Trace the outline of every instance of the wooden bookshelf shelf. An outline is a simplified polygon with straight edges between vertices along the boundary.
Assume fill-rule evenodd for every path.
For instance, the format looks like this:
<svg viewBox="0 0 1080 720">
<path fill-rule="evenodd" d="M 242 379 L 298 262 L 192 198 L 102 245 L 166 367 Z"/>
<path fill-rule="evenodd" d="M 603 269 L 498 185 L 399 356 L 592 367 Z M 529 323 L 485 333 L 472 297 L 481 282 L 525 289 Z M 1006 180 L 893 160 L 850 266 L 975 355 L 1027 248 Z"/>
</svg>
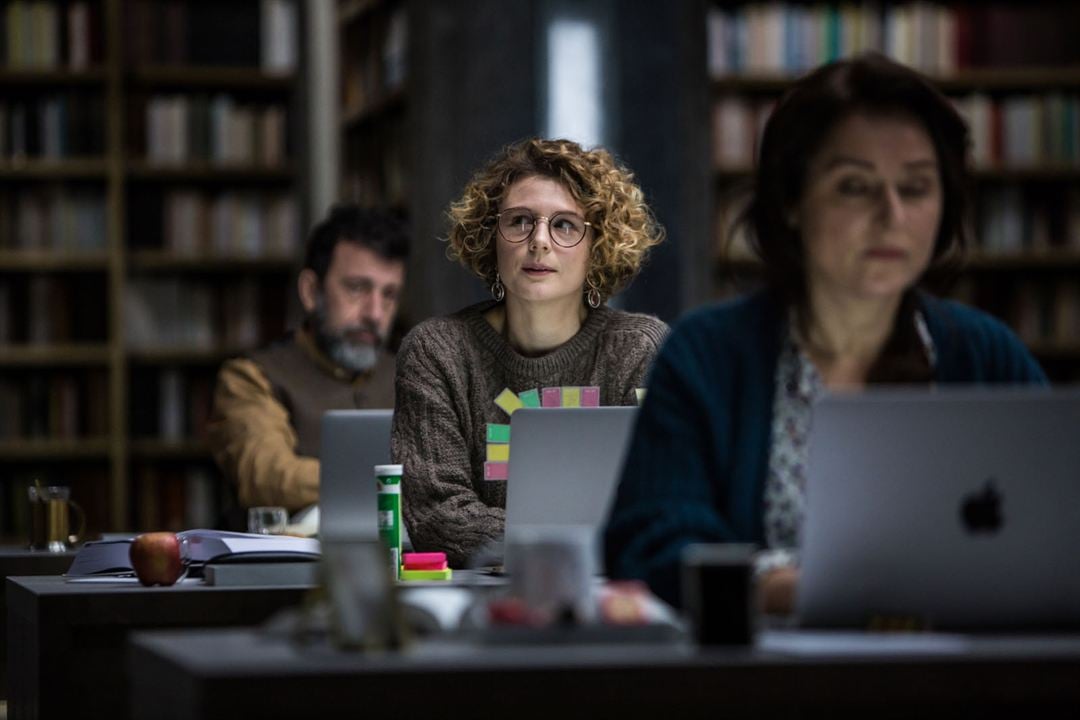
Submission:
<svg viewBox="0 0 1080 720">
<path fill-rule="evenodd" d="M 81 70 L 72 70 L 64 68 L 48 69 L 28 69 L 4 67 L 0 67 L 0 86 L 35 87 L 50 87 L 78 86 L 85 85 L 94 86 L 103 84 L 106 78 L 106 74 L 103 68 L 98 67 Z"/>
<path fill-rule="evenodd" d="M 177 66 L 161 65 L 141 67 L 131 71 L 129 76 L 132 84 L 144 88 L 151 88 L 155 91 L 166 89 L 191 90 L 245 90 L 283 92 L 292 91 L 295 86 L 296 78 L 294 74 L 288 73 L 277 74 L 267 72 L 260 68 L 193 66 Z"/>
<path fill-rule="evenodd" d="M 36 367 L 86 365 L 107 365 L 111 360 L 110 348 L 106 345 L 74 345 L 12 346 L 14 345 L 0 346 L 0 367 Z"/>
<path fill-rule="evenodd" d="M 376 121 L 386 119 L 388 115 L 404 110 L 406 103 L 406 92 L 402 89 L 396 89 L 383 97 L 360 108 L 351 110 L 346 110 L 342 119 L 342 126 L 345 131 L 355 131 Z"/>
<path fill-rule="evenodd" d="M 102 158 L 73 158 L 57 160 L 46 160 L 34 158 L 18 162 L 8 160 L 0 161 L 0 181 L 7 180 L 13 181 L 30 180 L 75 180 L 82 179 L 105 180 L 107 172 L 107 162 Z"/>
<path fill-rule="evenodd" d="M 236 165 L 201 163 L 191 163 L 177 166 L 148 163 L 144 161 L 134 161 L 128 164 L 128 173 L 131 179 L 143 181 L 171 182 L 228 183 L 240 182 L 277 184 L 293 182 L 294 177 L 293 168 L 289 165 L 278 167 L 269 167 L 249 165 Z"/>
<path fill-rule="evenodd" d="M 131 270 L 170 272 L 256 273 L 269 272 L 290 272 L 297 264 L 297 259 L 292 257 L 254 256 L 218 256 L 212 255 L 184 256 L 162 251 L 138 251 L 130 254 L 128 263 Z"/>
<path fill-rule="evenodd" d="M 1067 342 L 1038 340 L 1025 343 L 1034 355 L 1041 360 L 1058 360 L 1075 361 L 1080 360 L 1080 341 Z"/>
<path fill-rule="evenodd" d="M 135 458 L 147 460 L 164 459 L 187 460 L 211 460 L 212 458 L 209 448 L 205 441 L 193 439 L 175 441 L 156 439 L 131 439 L 129 446 L 130 454 Z"/>
<path fill-rule="evenodd" d="M 135 364 L 153 366 L 159 365 L 164 366 L 176 365 L 197 366 L 215 366 L 229 358 L 238 356 L 248 351 L 248 348 L 219 348 L 206 350 L 198 349 L 174 348 L 158 348 L 156 349 L 132 349 L 127 352 L 129 362 Z"/>
<path fill-rule="evenodd" d="M 977 251 L 971 253 L 966 264 L 970 270 L 1080 270 L 1080 249 L 1053 249 L 1041 251 L 1029 251 L 1017 253 L 996 253 Z"/>
<path fill-rule="evenodd" d="M 8 461 L 23 460 L 42 461 L 82 459 L 108 459 L 110 451 L 109 438 L 65 439 L 33 438 L 34 439 L 10 439 L 0 441 L 0 459 Z"/>
<path fill-rule="evenodd" d="M 1080 88 L 1080 68 L 1068 67 L 1033 67 L 999 68 L 986 67 L 961 70 L 952 75 L 931 77 L 941 90 L 948 93 L 961 93 L 981 91 L 1011 91 L 1034 92 Z M 773 95 L 782 93 L 801 73 L 793 74 L 781 72 L 748 72 L 712 78 L 712 87 L 714 94 L 750 94 Z"/>
<path fill-rule="evenodd" d="M 70 252 L 46 250 L 0 250 L 0 271 L 105 271 L 108 266 L 108 255 L 104 252 Z"/>
</svg>

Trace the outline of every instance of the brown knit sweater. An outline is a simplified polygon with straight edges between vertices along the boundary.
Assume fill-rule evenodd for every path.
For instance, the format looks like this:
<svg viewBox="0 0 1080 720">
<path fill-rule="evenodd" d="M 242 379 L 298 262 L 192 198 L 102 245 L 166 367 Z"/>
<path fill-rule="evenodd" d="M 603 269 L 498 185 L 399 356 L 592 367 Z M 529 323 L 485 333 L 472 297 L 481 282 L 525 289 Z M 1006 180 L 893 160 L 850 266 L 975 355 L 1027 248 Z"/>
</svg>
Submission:
<svg viewBox="0 0 1080 720">
<path fill-rule="evenodd" d="M 562 346 L 544 356 L 532 358 L 519 355 L 482 316 L 494 304 L 490 301 L 463 309 L 454 315 L 427 320 L 406 335 L 397 357 L 395 413 L 391 449 L 396 462 L 404 465 L 402 513 L 413 544 L 418 551 L 445 551 L 452 566 L 462 567 L 478 549 L 501 538 L 504 529 L 506 482 L 483 480 L 487 423 L 509 423 L 508 417 L 493 401 L 504 388 L 517 392 L 549 386 L 598 386 L 601 390 L 601 405 L 635 405 L 635 389 L 643 386 L 650 365 L 667 331 L 667 325 L 653 317 L 613 310 L 604 306 L 590 313 L 577 334 Z"/>
</svg>

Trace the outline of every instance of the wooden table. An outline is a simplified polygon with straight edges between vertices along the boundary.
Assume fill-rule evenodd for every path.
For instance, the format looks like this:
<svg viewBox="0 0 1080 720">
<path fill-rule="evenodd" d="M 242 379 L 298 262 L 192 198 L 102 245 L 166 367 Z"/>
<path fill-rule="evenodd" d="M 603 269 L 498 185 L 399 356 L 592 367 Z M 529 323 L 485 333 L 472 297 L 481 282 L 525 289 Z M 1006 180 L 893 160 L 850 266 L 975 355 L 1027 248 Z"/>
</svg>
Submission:
<svg viewBox="0 0 1080 720">
<path fill-rule="evenodd" d="M 7 682 L 6 624 L 3 620 L 7 615 L 6 578 L 12 576 L 56 575 L 65 572 L 70 565 L 75 555 L 75 551 L 55 552 L 40 550 L 32 550 L 22 546 L 0 547 L 0 570 L 3 576 L 0 587 L 0 698 L 6 698 Z"/>
<path fill-rule="evenodd" d="M 459 642 L 428 642 L 404 654 L 365 655 L 338 651 L 323 644 L 301 647 L 257 631 L 234 629 L 191 632 L 150 632 L 134 634 L 129 658 L 134 718 L 175 719 L 256 717 L 261 718 L 355 718 L 370 713 L 388 717 L 482 718 L 631 717 L 651 718 L 784 717 L 937 717 L 946 714 L 964 717 L 1080 716 L 1080 636 L 1031 637 L 888 636 L 812 634 L 789 631 L 768 631 L 754 648 L 702 651 L 684 645 L 528 646 L 481 646 Z"/>
<path fill-rule="evenodd" d="M 127 717 L 128 677 L 126 669 L 126 642 L 128 633 L 134 629 L 245 626 L 260 624 L 278 610 L 299 603 L 310 587 L 211 587 L 193 579 L 169 588 L 146 588 L 131 582 L 70 583 L 61 577 L 8 577 L 8 717 L 29 718 Z"/>
</svg>

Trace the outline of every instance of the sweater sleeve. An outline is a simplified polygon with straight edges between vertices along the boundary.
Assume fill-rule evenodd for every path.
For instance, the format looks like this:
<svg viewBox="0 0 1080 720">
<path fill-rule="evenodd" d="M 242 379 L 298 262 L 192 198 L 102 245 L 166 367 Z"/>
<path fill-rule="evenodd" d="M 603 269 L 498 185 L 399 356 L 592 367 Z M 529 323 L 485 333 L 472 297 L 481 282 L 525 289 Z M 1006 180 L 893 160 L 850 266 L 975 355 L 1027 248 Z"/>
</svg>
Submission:
<svg viewBox="0 0 1080 720">
<path fill-rule="evenodd" d="M 657 595 L 678 606 L 680 554 L 686 545 L 697 542 L 729 542 L 737 539 L 731 524 L 719 511 L 715 495 L 729 484 L 725 477 L 730 465 L 731 448 L 726 447 L 727 429 L 731 421 L 729 408 L 718 406 L 706 407 L 706 400 L 722 388 L 708 390 L 701 355 L 678 329 L 657 357 L 604 536 L 606 570 L 611 577 L 644 579 Z"/>
<path fill-rule="evenodd" d="M 294 511 L 318 501 L 319 466 L 318 459 L 300 456 L 296 452 L 297 436 L 290 422 L 288 411 L 274 396 L 270 381 L 256 363 L 247 359 L 234 359 L 225 363 L 220 371 L 214 397 L 214 414 L 208 429 L 209 441 L 213 455 L 226 476 L 236 485 L 241 506 L 276 505 Z"/>
<path fill-rule="evenodd" d="M 470 444 L 464 435 L 455 400 L 464 399 L 464 387 L 456 392 L 450 371 L 440 364 L 437 352 L 425 347 L 421 325 L 403 344 L 398 355 L 395 410 L 392 435 L 392 455 L 403 467 L 403 515 L 414 547 L 419 551 L 444 551 L 453 567 L 464 567 L 474 553 L 489 543 L 501 538 L 505 520 L 505 510 L 485 504 L 474 490 L 471 481 Z"/>
</svg>

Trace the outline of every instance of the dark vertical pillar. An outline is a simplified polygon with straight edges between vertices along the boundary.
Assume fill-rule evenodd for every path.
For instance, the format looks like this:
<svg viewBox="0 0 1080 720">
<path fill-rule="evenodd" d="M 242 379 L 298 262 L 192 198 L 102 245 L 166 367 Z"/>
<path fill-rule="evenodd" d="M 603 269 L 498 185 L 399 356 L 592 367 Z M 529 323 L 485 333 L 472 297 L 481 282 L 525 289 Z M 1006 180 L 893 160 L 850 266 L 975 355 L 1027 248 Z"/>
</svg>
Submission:
<svg viewBox="0 0 1080 720">
<path fill-rule="evenodd" d="M 706 65 L 705 3 L 701 0 L 656 3 L 649 0 L 625 0 L 618 5 L 616 40 L 620 90 L 617 153 L 636 173 L 650 203 L 669 235 L 666 243 L 656 248 L 648 266 L 621 298 L 624 309 L 651 312 L 670 322 L 685 310 L 703 302 L 709 297 L 710 245 L 709 90 Z"/>
<path fill-rule="evenodd" d="M 445 258 L 447 226 L 445 212 L 450 202 L 458 197 L 471 174 L 501 146 L 537 132 L 534 85 L 536 54 L 533 3 L 529 0 L 472 0 L 468 2 L 443 2 L 439 0 L 415 0 L 410 5 L 410 136 L 414 141 L 411 156 L 411 222 L 415 241 L 406 296 L 406 312 L 413 321 L 452 311 L 487 296 L 487 289 L 463 268 Z"/>
</svg>

